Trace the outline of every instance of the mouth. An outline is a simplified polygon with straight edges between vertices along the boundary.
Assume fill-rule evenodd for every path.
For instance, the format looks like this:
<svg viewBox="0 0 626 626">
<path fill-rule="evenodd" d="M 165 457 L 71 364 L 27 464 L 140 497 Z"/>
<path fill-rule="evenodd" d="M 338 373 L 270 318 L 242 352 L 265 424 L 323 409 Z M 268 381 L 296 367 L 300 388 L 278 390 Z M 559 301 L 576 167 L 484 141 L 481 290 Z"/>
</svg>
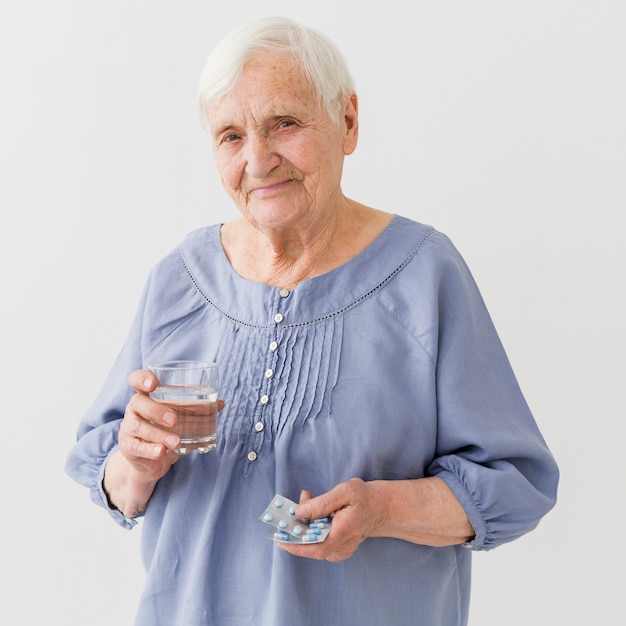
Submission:
<svg viewBox="0 0 626 626">
<path fill-rule="evenodd" d="M 294 182 L 294 179 L 288 179 L 286 180 L 280 181 L 268 184 L 266 184 L 254 187 L 249 190 L 249 195 L 253 195 L 259 197 L 268 197 L 276 194 L 281 192 L 292 183 Z"/>
</svg>

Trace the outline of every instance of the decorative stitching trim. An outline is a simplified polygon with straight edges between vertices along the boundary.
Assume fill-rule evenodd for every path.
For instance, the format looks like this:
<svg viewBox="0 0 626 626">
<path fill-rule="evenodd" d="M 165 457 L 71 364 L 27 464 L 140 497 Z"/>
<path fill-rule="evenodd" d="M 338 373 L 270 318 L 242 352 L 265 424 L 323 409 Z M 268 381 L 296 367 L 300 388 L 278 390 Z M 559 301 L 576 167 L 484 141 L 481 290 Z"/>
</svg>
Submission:
<svg viewBox="0 0 626 626">
<path fill-rule="evenodd" d="M 310 321 L 293 324 L 284 325 L 283 328 L 294 328 L 307 326 L 319 323 L 340 315 L 351 309 L 370 297 L 378 291 L 384 286 L 412 260 L 423 246 L 437 231 L 433 229 L 423 237 L 399 266 L 395 268 L 392 272 L 377 285 L 348 305 L 336 311 Z M 227 313 L 213 302 L 203 291 L 195 279 L 186 262 L 182 250 L 182 246 L 179 246 L 179 255 L 189 278 L 202 298 L 222 315 L 231 321 L 240 325 L 253 328 L 272 328 L 275 326 L 270 324 L 264 325 L 251 324 L 238 319 Z"/>
</svg>

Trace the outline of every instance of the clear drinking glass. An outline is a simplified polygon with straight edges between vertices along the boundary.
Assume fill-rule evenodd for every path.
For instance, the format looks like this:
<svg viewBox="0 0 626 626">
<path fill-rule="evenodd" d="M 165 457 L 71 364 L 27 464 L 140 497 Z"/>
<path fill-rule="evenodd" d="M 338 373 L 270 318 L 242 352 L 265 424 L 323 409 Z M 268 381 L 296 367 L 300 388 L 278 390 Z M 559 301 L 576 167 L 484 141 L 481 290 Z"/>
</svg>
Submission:
<svg viewBox="0 0 626 626">
<path fill-rule="evenodd" d="M 174 409 L 178 417 L 177 424 L 166 429 L 180 436 L 180 445 L 175 451 L 183 455 L 195 450 L 199 453 L 205 453 L 216 448 L 217 406 L 219 382 L 219 369 L 217 364 L 203 361 L 179 360 L 152 364 L 147 367 L 158 379 L 159 385 L 149 396 L 161 403 L 169 405 Z"/>
</svg>

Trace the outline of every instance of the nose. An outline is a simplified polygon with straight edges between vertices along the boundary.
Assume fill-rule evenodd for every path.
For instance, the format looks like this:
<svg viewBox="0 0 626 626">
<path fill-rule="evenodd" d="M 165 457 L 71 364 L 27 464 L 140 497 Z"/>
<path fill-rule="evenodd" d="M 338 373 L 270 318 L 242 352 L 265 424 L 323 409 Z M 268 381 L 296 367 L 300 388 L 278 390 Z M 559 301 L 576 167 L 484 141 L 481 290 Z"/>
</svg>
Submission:
<svg viewBox="0 0 626 626">
<path fill-rule="evenodd" d="M 269 173 L 281 163 L 281 158 L 277 152 L 271 139 L 263 134 L 258 134 L 249 136 L 246 141 L 245 149 L 246 171 L 251 178 L 260 179 L 265 178 Z"/>
</svg>

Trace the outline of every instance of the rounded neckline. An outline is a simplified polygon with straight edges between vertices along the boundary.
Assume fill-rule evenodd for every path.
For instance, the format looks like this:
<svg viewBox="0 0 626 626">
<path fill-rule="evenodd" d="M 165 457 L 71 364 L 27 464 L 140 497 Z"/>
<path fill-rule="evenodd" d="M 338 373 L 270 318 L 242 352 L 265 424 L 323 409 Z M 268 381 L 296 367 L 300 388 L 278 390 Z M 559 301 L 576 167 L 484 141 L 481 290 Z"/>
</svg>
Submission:
<svg viewBox="0 0 626 626">
<path fill-rule="evenodd" d="M 220 232 L 221 224 L 204 227 L 193 233 L 182 243 L 179 250 L 187 273 L 195 287 L 207 302 L 231 319 L 246 325 L 268 327 L 278 307 L 286 314 L 285 326 L 307 324 L 315 320 L 326 319 L 346 310 L 369 296 L 396 274 L 415 254 L 430 233 L 436 232 L 433 228 L 394 214 L 393 218 L 369 245 L 351 259 L 327 272 L 302 281 L 286 297 L 279 295 L 282 288 L 250 280 L 239 275 L 231 265 L 221 243 Z"/>
<path fill-rule="evenodd" d="M 391 218 L 385 226 L 365 247 L 352 257 L 327 271 L 305 279 L 301 281 L 294 287 L 288 290 L 291 292 L 298 290 L 302 286 L 346 269 L 353 264 L 358 264 L 361 257 L 372 253 L 370 249 L 381 246 L 380 240 L 384 239 L 387 233 L 395 224 L 399 220 L 404 219 L 393 213 Z M 252 285 L 258 285 L 270 289 L 283 289 L 284 285 L 273 285 L 245 277 L 238 273 L 232 265 L 224 248 L 221 238 L 221 229 L 224 223 L 215 225 L 217 232 L 217 241 L 222 263 L 227 267 L 229 271 L 236 280 Z"/>
</svg>

